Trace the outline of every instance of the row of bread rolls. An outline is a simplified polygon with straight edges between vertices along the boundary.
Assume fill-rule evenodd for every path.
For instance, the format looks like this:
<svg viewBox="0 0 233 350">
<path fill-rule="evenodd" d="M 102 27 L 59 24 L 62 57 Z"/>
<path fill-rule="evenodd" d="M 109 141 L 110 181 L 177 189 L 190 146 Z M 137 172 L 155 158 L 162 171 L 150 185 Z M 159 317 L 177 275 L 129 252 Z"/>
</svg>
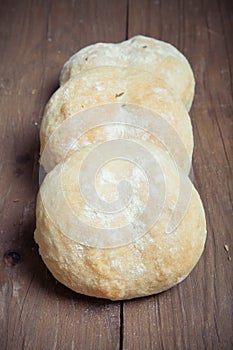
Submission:
<svg viewBox="0 0 233 350">
<path fill-rule="evenodd" d="M 192 159 L 193 145 L 192 128 L 188 112 L 191 106 L 194 94 L 194 78 L 190 65 L 184 56 L 170 44 L 143 36 L 137 36 L 118 44 L 97 43 L 80 50 L 65 63 L 60 76 L 61 86 L 50 99 L 45 109 L 41 127 L 41 162 L 47 173 L 40 190 L 37 203 L 37 224 L 35 236 L 42 258 L 56 279 L 75 291 L 83 294 L 115 300 L 133 298 L 153 294 L 168 289 L 183 280 L 197 263 L 203 250 L 206 237 L 205 215 L 199 195 L 188 177 Z M 99 211 L 86 200 L 82 188 L 90 194 L 89 201 L 94 200 L 93 182 L 96 192 L 107 205 L 120 203 L 117 187 L 122 180 L 130 182 L 132 199 L 122 211 L 114 212 Z M 170 234 L 166 231 L 172 217 L 178 223 Z M 106 162 L 99 170 L 97 166 L 106 160 L 108 154 L 117 160 Z M 159 166 L 153 166 L 152 158 Z M 141 171 L 136 162 L 143 166 Z M 83 176 L 78 182 L 78 174 Z M 106 119 L 112 122 L 106 125 Z M 153 222 L 153 215 L 157 215 Z M 121 151 L 122 158 L 118 157 Z"/>
</svg>

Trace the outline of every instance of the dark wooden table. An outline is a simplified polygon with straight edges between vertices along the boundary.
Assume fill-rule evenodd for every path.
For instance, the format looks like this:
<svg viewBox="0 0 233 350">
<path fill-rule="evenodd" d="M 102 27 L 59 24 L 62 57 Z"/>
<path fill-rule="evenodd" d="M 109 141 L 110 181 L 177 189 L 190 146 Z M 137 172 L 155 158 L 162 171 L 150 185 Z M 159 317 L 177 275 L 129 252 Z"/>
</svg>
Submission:
<svg viewBox="0 0 233 350">
<path fill-rule="evenodd" d="M 143 350 L 152 349 L 233 349 L 232 324 L 232 265 L 233 259 L 231 238 L 233 229 L 231 192 L 232 178 L 232 126 L 233 106 L 232 102 L 233 22 L 233 1 L 173 0 L 169 1 L 117 0 L 48 1 L 44 0 L 6 0 L 0 2 L 0 110 L 1 140 L 0 213 L 1 217 L 0 278 L 0 349 L 63 349 L 139 349 Z M 39 126 L 45 103 L 58 86 L 59 71 L 69 56 L 83 46 L 99 41 L 118 42 L 139 33 L 152 36 L 174 44 L 188 57 L 194 70 L 197 83 L 195 99 L 191 113 L 195 139 L 195 147 L 193 161 L 193 172 L 194 182 L 200 193 L 205 207 L 208 227 L 208 237 L 205 252 L 195 269 L 183 283 L 159 295 L 125 302 L 112 302 L 78 295 L 57 282 L 46 268 L 39 256 L 37 247 L 33 240 L 33 233 L 35 226 L 35 201 L 38 188 L 38 178 Z"/>
</svg>

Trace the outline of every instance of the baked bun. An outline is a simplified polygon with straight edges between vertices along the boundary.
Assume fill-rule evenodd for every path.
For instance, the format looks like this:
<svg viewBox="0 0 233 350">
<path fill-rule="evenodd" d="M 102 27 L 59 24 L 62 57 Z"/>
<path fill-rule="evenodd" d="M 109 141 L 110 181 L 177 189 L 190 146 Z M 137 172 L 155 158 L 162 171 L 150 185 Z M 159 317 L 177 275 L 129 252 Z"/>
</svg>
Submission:
<svg viewBox="0 0 233 350">
<path fill-rule="evenodd" d="M 183 104 L 180 100 L 164 81 L 156 78 L 150 73 L 129 68 L 109 67 L 99 67 L 85 72 L 76 76 L 60 87 L 51 98 L 46 107 L 42 122 L 40 135 L 41 143 L 41 156 L 47 146 L 46 159 L 50 159 L 49 165 L 44 164 L 43 157 L 41 157 L 41 162 L 45 167 L 47 172 L 72 152 L 89 143 L 104 142 L 112 139 L 125 138 L 133 138 L 150 139 L 150 136 L 145 136 L 142 130 L 139 134 L 137 130 L 133 126 L 122 129 L 111 126 L 103 126 L 99 127 L 101 112 L 97 109 L 106 104 L 112 104 L 116 103 L 122 107 L 121 112 L 125 105 L 129 104 L 147 109 L 157 114 L 164 123 L 177 134 L 177 140 L 183 144 L 183 151 L 180 151 L 175 141 L 171 142 L 170 154 L 177 153 L 177 163 L 188 174 L 192 160 L 193 142 L 192 128 L 189 116 Z M 93 107 L 97 107 L 93 115 L 92 122 L 84 136 L 77 140 L 75 135 L 82 126 L 82 112 Z M 75 116 L 75 125 L 67 127 L 64 122 Z M 147 118 L 142 112 L 141 118 Z M 119 108 L 119 120 L 121 113 Z"/>
<path fill-rule="evenodd" d="M 139 35 L 117 44 L 109 43 L 98 43 L 86 47 L 74 54 L 65 64 L 61 72 L 60 79 L 60 83 L 63 84 L 78 73 L 85 70 L 101 66 L 137 67 L 140 70 L 146 70 L 156 77 L 165 81 L 177 94 L 182 100 L 187 109 L 190 110 L 194 94 L 194 86 L 195 84 L 192 70 L 186 58 L 172 45 L 149 37 Z"/>
<path fill-rule="evenodd" d="M 200 197 L 188 178 L 176 165 L 168 153 L 151 142 L 131 140 L 115 140 L 110 142 L 88 146 L 75 152 L 52 170 L 45 178 L 39 193 L 37 203 L 37 225 L 35 233 L 35 239 L 39 246 L 40 253 L 45 263 L 56 279 L 78 293 L 115 300 L 135 298 L 161 292 L 177 284 L 187 276 L 196 264 L 203 250 L 206 234 L 205 217 Z"/>
</svg>

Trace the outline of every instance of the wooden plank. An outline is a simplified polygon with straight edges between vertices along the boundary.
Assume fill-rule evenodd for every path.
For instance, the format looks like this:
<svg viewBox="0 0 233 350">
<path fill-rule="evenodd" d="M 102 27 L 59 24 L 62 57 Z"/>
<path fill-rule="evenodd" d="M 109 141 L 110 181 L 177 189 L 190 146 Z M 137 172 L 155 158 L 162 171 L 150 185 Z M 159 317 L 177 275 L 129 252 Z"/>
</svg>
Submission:
<svg viewBox="0 0 233 350">
<path fill-rule="evenodd" d="M 199 191 L 206 210 L 208 230 L 208 237 L 205 252 L 197 266 L 192 273 L 183 283 L 172 289 L 159 295 L 124 303 L 123 322 L 123 349 L 229 349 L 233 347 L 232 330 L 232 262 L 229 257 L 232 252 L 231 241 L 232 225 L 232 170 L 230 166 L 232 159 L 232 66 L 232 6 L 230 2 L 188 1 L 151 1 L 129 0 L 128 38 L 139 33 L 152 36 L 174 44 L 188 57 L 194 70 L 197 83 L 195 101 L 191 112 L 195 141 L 195 146 L 193 162 L 193 176 L 194 182 Z M 230 248 L 229 253 L 223 248 L 227 244 Z"/>
<path fill-rule="evenodd" d="M 1 170 L 0 184 L 1 198 L 0 204 L 1 226 L 0 303 L 0 349 L 7 349 L 90 349 L 115 349 L 119 348 L 120 330 L 120 303 L 116 303 L 79 296 L 56 282 L 43 264 L 33 239 L 33 233 L 35 226 L 35 200 L 38 189 L 38 160 L 39 144 L 38 135 L 40 118 L 45 104 L 52 92 L 57 88 L 59 72 L 65 60 L 74 52 L 83 46 L 95 41 L 119 41 L 124 39 L 126 28 L 126 0 L 120 0 L 113 6 L 107 0 L 95 1 L 29 1 L 6 0 L 1 2 L 0 13 L 0 50 L 1 64 L 0 68 L 1 140 L 0 144 Z"/>
<path fill-rule="evenodd" d="M 231 333 L 232 287 L 232 262 L 228 258 L 232 253 L 230 242 L 232 226 L 231 211 L 231 185 L 232 171 L 229 164 L 232 159 L 231 127 L 232 105 L 232 2 L 170 1 L 151 1 L 129 0 L 127 17 L 127 1 L 123 0 L 113 3 L 107 0 L 93 1 L 21 1 L 1 1 L 0 14 L 0 59 L 1 148 L 0 207 L 1 222 L 0 307 L 0 349 L 7 349 L 93 349 L 189 349 L 229 349 L 233 346 Z M 196 96 L 191 115 L 194 129 L 195 145 L 193 168 L 193 178 L 203 200 L 207 212 L 208 236 L 205 254 L 191 275 L 182 284 L 160 295 L 121 303 L 94 299 L 78 295 L 56 282 L 41 261 L 32 237 L 35 224 L 35 198 L 38 188 L 38 153 L 39 149 L 38 132 L 40 119 L 45 103 L 58 85 L 59 71 L 64 61 L 74 52 L 83 46 L 96 41 L 119 41 L 138 33 L 150 35 L 172 43 L 184 52 L 193 66 L 197 82 Z M 228 253 L 224 248 L 225 243 L 231 248 Z"/>
</svg>

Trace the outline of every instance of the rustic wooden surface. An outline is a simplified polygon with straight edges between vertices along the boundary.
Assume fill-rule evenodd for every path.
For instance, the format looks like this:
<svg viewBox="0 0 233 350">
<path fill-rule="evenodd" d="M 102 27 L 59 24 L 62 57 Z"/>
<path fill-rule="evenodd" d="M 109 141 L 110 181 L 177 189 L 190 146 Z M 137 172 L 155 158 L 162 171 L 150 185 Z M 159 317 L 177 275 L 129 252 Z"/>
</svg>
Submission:
<svg viewBox="0 0 233 350">
<path fill-rule="evenodd" d="M 231 1 L 174 0 L 169 1 L 117 0 L 82 1 L 48 0 L 6 0 L 0 2 L 0 122 L 1 129 L 0 226 L 1 239 L 0 288 L 0 349 L 131 349 L 233 349 L 232 324 L 232 260 L 232 172 L 232 124 L 233 106 L 232 101 L 233 23 L 233 7 Z M 125 302 L 113 302 L 77 295 L 56 281 L 48 271 L 39 256 L 37 247 L 33 240 L 33 233 L 35 226 L 35 200 L 38 189 L 38 161 L 39 141 L 38 136 L 40 119 L 45 103 L 58 85 L 58 75 L 64 61 L 74 52 L 86 45 L 98 41 L 120 41 L 139 33 L 152 36 L 175 44 L 189 59 L 194 70 L 197 84 L 195 101 L 191 113 L 195 139 L 195 147 L 193 163 L 193 178 L 203 200 L 207 215 L 208 237 L 205 252 L 197 266 L 188 278 L 178 286 L 159 295 Z M 223 246 L 229 245 L 229 253 Z"/>
</svg>

